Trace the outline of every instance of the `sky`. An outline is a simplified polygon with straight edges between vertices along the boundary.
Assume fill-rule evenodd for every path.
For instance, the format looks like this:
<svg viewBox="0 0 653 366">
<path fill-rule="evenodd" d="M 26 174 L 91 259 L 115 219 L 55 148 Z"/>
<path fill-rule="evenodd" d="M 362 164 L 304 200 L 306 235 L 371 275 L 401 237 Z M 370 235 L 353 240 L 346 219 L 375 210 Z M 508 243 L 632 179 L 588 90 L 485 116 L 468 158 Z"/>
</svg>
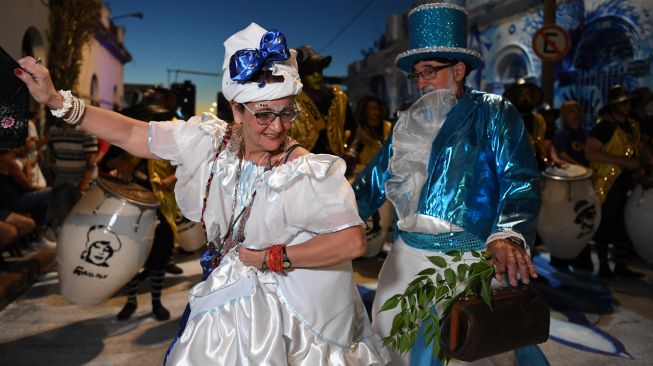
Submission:
<svg viewBox="0 0 653 366">
<path fill-rule="evenodd" d="M 221 77 L 201 76 L 183 73 L 170 72 L 166 70 L 186 70 L 220 74 L 224 55 L 223 43 L 229 36 L 255 22 L 266 29 L 278 29 L 286 35 L 288 46 L 292 48 L 307 44 L 313 46 L 319 53 L 333 56 L 331 64 L 323 73 L 328 76 L 347 76 L 347 65 L 363 58 L 361 50 L 370 48 L 386 30 L 386 18 L 392 14 L 401 13 L 413 7 L 415 0 L 331 0 L 327 1 L 307 0 L 273 1 L 213 0 L 103 0 L 111 9 L 113 18 L 141 11 L 144 15 L 143 19 L 132 17 L 122 17 L 113 21 L 116 25 L 125 27 L 125 45 L 133 59 L 125 65 L 124 83 L 157 84 L 167 86 L 171 83 L 189 80 L 197 86 L 196 113 L 208 111 L 220 87 Z"/>
</svg>

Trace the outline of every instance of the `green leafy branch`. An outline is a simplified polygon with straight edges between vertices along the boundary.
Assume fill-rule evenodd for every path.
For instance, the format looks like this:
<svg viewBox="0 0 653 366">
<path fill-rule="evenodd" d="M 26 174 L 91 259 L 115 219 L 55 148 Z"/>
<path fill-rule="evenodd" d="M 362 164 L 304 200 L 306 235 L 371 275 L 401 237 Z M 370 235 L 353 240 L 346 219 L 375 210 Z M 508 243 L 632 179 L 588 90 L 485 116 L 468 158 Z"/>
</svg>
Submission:
<svg viewBox="0 0 653 366">
<path fill-rule="evenodd" d="M 403 294 L 397 294 L 389 298 L 383 305 L 380 311 L 386 311 L 399 307 L 400 311 L 393 319 L 390 335 L 382 339 L 384 343 L 391 346 L 394 351 L 400 353 L 405 353 L 410 350 L 416 341 L 420 327 L 425 321 L 424 334 L 426 341 L 426 345 L 433 343 L 433 357 L 441 360 L 444 365 L 449 360 L 440 345 L 443 338 L 442 332 L 444 321 L 449 314 L 453 303 L 458 300 L 474 296 L 480 297 L 487 305 L 491 307 L 491 296 L 490 281 L 494 273 L 494 266 L 490 261 L 493 255 L 487 251 L 480 252 L 472 250 L 473 259 L 463 259 L 464 252 L 449 252 L 445 254 L 451 258 L 452 264 L 448 264 L 446 259 L 441 256 L 431 256 L 427 257 L 434 266 L 423 270 L 417 274 L 414 280 L 409 283 Z M 438 314 L 434 309 L 442 303 L 442 313 Z M 460 292 L 456 291 L 462 284 L 465 288 Z"/>
</svg>

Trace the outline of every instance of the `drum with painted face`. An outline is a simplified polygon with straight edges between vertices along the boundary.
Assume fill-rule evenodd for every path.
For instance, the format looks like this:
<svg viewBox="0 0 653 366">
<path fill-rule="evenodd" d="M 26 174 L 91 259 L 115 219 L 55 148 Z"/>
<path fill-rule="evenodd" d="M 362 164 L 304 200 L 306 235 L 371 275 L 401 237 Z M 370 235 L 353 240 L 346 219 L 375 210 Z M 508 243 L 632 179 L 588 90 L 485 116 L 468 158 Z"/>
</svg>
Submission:
<svg viewBox="0 0 653 366">
<path fill-rule="evenodd" d="M 74 207 L 64 223 L 58 237 L 57 253 L 60 288 L 62 295 L 71 302 L 83 305 L 92 305 L 97 304 L 111 296 L 128 282 L 143 266 L 151 250 L 156 224 L 156 212 L 159 202 L 150 191 L 139 185 L 132 183 L 125 183 L 113 178 L 99 178 L 98 182 L 93 185 Z"/>
<path fill-rule="evenodd" d="M 575 257 L 583 250 L 598 228 L 600 221 L 600 205 L 592 185 L 591 179 L 592 173 L 590 169 L 581 166 L 568 164 L 564 167 L 548 167 L 542 174 L 542 204 L 539 216 L 537 229 L 540 236 L 552 255 L 564 259 L 570 259 Z"/>
<path fill-rule="evenodd" d="M 653 263 L 653 198 L 653 175 L 640 179 L 628 198 L 624 212 L 624 219 L 627 233 L 637 254 L 649 262 Z"/>
<path fill-rule="evenodd" d="M 178 243 L 181 249 L 187 252 L 192 252 L 201 248 L 206 244 L 206 238 L 201 223 L 191 221 L 186 218 L 179 211 L 175 219 L 178 235 Z"/>
</svg>

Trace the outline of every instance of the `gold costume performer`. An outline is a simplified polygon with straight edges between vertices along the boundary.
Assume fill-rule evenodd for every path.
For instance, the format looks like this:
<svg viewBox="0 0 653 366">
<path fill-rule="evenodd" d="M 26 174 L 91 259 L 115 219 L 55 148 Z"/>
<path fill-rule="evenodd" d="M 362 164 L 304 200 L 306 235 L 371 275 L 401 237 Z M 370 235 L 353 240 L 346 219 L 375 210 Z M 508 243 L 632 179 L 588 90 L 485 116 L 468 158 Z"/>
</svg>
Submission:
<svg viewBox="0 0 653 366">
<path fill-rule="evenodd" d="M 633 175 L 641 165 L 639 153 L 640 133 L 638 124 L 628 116 L 630 111 L 630 102 L 622 85 L 615 85 L 609 91 L 606 105 L 600 112 L 600 116 L 596 123 L 593 127 L 585 146 L 585 153 L 594 171 L 593 181 L 595 190 L 601 203 L 601 221 L 598 229 L 593 238 L 599 259 L 599 276 L 605 278 L 621 277 L 628 278 L 641 278 L 643 274 L 631 270 L 625 265 L 630 258 L 632 245 L 629 241 L 624 222 L 624 210 L 626 205 L 628 192 L 634 183 Z M 615 263 L 614 272 L 609 267 L 610 250 L 613 251 L 613 259 Z"/>
<path fill-rule="evenodd" d="M 540 170 L 543 170 L 547 166 L 552 164 L 552 140 L 555 133 L 555 129 L 554 125 L 548 125 L 546 120 L 541 114 L 534 111 L 534 108 L 542 103 L 542 90 L 536 85 L 523 79 L 519 79 L 507 89 L 504 95 L 518 110 L 524 122 L 529 139 L 534 151 Z"/>
<path fill-rule="evenodd" d="M 300 109 L 300 114 L 292 126 L 290 135 L 308 150 L 314 153 L 325 153 L 340 156 L 344 154 L 347 142 L 355 128 L 355 120 L 349 104 L 349 100 L 342 88 L 336 85 L 326 86 L 323 77 L 323 70 L 331 63 L 331 56 L 320 56 L 311 46 L 303 46 L 298 49 L 299 55 L 299 73 L 305 89 L 297 96 L 296 101 Z"/>
</svg>

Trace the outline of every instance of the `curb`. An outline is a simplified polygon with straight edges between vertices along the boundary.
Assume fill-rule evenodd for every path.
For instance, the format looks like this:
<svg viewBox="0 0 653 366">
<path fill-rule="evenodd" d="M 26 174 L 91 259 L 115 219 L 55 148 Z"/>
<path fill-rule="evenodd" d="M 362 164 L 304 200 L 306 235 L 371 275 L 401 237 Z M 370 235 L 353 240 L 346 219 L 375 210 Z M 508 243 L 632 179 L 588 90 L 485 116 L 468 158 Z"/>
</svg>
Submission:
<svg viewBox="0 0 653 366">
<path fill-rule="evenodd" d="M 49 268 L 53 266 L 56 260 L 56 248 L 44 248 L 30 253 L 26 253 L 23 257 L 6 259 L 8 272 L 4 273 L 0 273 L 0 310 L 4 309 L 5 307 L 26 290 L 42 276 Z"/>
</svg>

